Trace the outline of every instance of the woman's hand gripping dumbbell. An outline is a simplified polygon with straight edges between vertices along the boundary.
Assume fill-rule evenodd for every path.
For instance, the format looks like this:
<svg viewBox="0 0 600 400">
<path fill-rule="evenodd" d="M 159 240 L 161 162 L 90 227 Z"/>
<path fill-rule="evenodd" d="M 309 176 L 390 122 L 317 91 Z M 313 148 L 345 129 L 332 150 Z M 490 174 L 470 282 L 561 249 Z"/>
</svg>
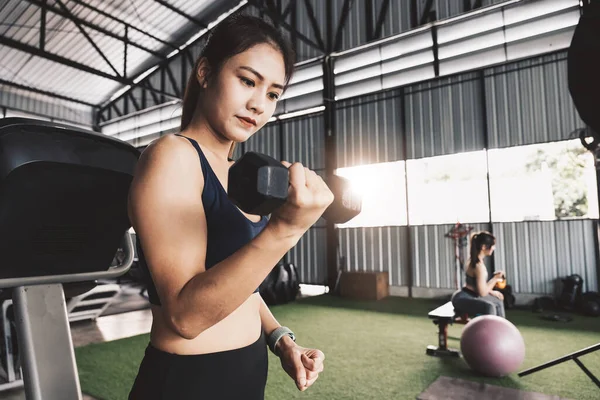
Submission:
<svg viewBox="0 0 600 400">
<path fill-rule="evenodd" d="M 327 191 L 320 191 L 318 185 L 324 184 L 322 179 L 315 173 L 298 163 L 285 165 L 273 158 L 263 154 L 248 152 L 243 155 L 234 165 L 230 167 L 228 181 L 228 194 L 233 203 L 246 213 L 256 215 L 266 215 L 271 214 L 287 203 L 291 196 L 295 197 L 293 201 L 302 201 L 303 190 L 312 185 L 315 194 L 324 196 L 323 199 L 314 199 L 316 208 L 323 202 L 330 204 L 322 214 L 326 220 L 336 223 L 345 223 L 361 213 L 362 203 L 361 198 L 352 192 L 349 181 L 344 178 L 334 175 L 328 182 L 328 187 L 333 197 L 333 201 L 327 199 Z"/>
</svg>

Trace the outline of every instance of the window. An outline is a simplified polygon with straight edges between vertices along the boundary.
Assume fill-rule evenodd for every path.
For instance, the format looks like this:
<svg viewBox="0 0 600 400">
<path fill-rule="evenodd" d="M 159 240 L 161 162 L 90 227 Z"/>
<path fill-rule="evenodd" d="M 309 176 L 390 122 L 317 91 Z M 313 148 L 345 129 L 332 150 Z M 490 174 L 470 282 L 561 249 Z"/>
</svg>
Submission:
<svg viewBox="0 0 600 400">
<path fill-rule="evenodd" d="M 407 225 L 406 206 L 406 190 L 404 161 L 382 163 L 336 169 L 335 174 L 349 179 L 353 190 L 362 196 L 362 211 L 358 216 L 346 223 L 337 226 L 341 228 L 356 227 L 389 226 Z"/>
<path fill-rule="evenodd" d="M 487 222 L 489 218 L 489 209 L 487 179 L 486 156 L 485 151 L 479 151 L 411 160 L 407 162 L 409 220 L 411 225 L 455 223 L 460 222 Z"/>
<path fill-rule="evenodd" d="M 593 155 L 575 140 L 491 150 L 463 153 L 412 160 L 404 161 L 368 165 L 337 169 L 336 174 L 348 178 L 353 188 L 363 196 L 363 209 L 360 215 L 345 224 L 337 225 L 341 228 L 357 227 L 417 225 L 488 222 L 490 218 L 490 203 L 492 221 L 499 222 L 577 218 L 599 219 L 597 181 Z M 487 164 L 489 167 L 489 192 L 492 200 L 488 200 Z M 408 187 L 408 219 L 406 203 L 406 187 Z"/>
<path fill-rule="evenodd" d="M 489 150 L 491 208 L 493 221 L 553 220 L 567 218 L 598 218 L 598 201 L 596 177 L 593 155 L 582 146 L 579 139 L 573 140 Z"/>
</svg>

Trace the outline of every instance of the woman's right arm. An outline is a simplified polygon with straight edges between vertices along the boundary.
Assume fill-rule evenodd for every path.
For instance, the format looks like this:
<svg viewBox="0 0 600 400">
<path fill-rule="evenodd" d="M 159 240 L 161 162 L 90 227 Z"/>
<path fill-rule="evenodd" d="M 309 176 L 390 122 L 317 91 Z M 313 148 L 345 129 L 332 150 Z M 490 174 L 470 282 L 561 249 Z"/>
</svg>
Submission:
<svg viewBox="0 0 600 400">
<path fill-rule="evenodd" d="M 315 173 L 305 173 L 304 168 L 296 164 L 290 168 L 290 191 L 287 202 L 272 216 L 268 225 L 259 235 L 231 256 L 206 271 L 205 264 L 207 229 L 202 200 L 203 175 L 196 151 L 183 139 L 168 135 L 147 148 L 140 158 L 130 190 L 129 203 L 129 213 L 134 229 L 138 233 L 150 272 L 160 298 L 164 315 L 173 330 L 183 338 L 192 339 L 227 316 L 242 304 L 251 295 L 281 258 L 293 247 L 308 228 L 313 225 L 333 199 L 330 191 Z"/>
</svg>

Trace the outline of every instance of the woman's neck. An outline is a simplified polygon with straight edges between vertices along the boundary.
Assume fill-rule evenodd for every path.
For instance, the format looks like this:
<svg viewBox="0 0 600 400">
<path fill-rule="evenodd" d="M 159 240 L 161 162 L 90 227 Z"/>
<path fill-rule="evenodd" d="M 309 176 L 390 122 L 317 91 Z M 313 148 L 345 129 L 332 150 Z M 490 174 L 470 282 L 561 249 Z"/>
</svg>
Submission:
<svg viewBox="0 0 600 400">
<path fill-rule="evenodd" d="M 196 114 L 190 123 L 182 133 L 184 135 L 196 140 L 203 149 L 210 152 L 219 159 L 228 160 L 231 147 L 233 142 L 214 130 L 203 117 Z"/>
</svg>

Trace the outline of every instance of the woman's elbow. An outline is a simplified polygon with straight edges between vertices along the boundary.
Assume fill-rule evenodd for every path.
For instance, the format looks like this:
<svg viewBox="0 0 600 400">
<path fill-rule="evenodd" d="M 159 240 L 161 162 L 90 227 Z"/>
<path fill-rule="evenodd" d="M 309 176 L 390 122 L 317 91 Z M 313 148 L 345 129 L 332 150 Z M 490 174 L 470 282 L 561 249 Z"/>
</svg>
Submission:
<svg viewBox="0 0 600 400">
<path fill-rule="evenodd" d="M 187 340 L 193 340 L 205 330 L 200 324 L 192 322 L 188 315 L 187 317 L 178 313 L 170 313 L 168 320 L 172 330 L 178 335 L 183 338 Z"/>
</svg>

